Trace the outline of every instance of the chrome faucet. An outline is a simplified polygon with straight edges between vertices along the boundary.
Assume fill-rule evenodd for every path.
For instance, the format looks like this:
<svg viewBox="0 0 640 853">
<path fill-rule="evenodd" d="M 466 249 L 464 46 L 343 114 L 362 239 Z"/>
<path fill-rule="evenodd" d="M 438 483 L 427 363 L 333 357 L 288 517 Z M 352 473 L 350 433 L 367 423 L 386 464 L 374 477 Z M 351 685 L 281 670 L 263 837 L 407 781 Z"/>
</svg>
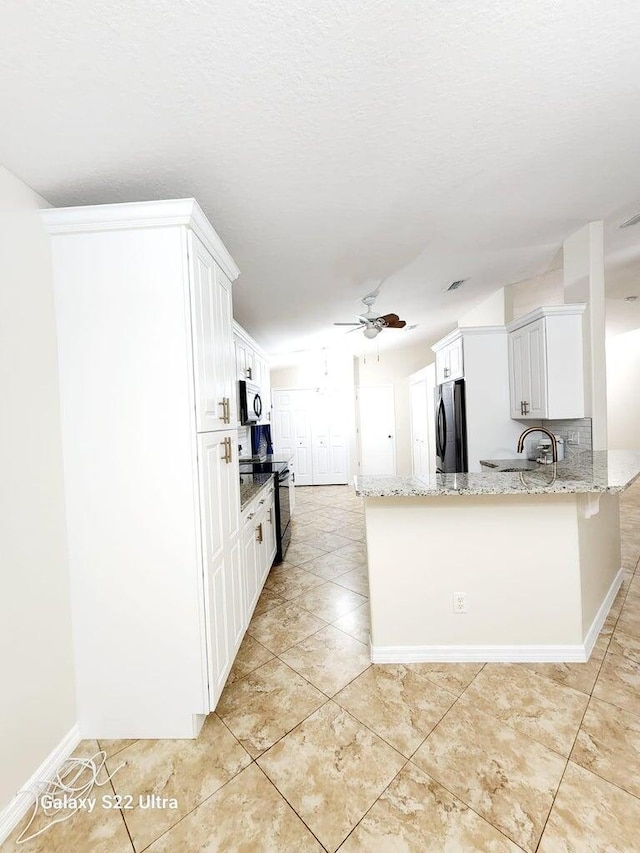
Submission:
<svg viewBox="0 0 640 853">
<path fill-rule="evenodd" d="M 531 433 L 539 431 L 545 434 L 550 438 L 552 447 L 552 461 L 557 464 L 558 458 L 557 441 L 555 435 L 545 428 L 543 427 L 532 427 L 523 431 L 518 440 L 517 449 L 517 453 L 522 453 L 524 448 L 524 440 Z"/>
</svg>

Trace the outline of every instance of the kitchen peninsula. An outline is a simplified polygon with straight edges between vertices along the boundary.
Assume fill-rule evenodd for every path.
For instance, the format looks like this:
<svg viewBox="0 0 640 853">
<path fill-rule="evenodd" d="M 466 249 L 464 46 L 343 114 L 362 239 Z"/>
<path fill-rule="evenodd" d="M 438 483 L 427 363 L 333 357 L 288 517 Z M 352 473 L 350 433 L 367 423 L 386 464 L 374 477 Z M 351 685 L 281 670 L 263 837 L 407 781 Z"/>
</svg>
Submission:
<svg viewBox="0 0 640 853">
<path fill-rule="evenodd" d="M 371 658 L 378 663 L 429 661 L 586 661 L 622 581 L 618 497 L 640 475 L 640 451 L 584 452 L 566 461 L 519 472 L 488 471 L 474 474 L 438 474 L 431 478 L 366 476 L 356 477 L 356 493 L 364 498 L 371 614 Z"/>
</svg>

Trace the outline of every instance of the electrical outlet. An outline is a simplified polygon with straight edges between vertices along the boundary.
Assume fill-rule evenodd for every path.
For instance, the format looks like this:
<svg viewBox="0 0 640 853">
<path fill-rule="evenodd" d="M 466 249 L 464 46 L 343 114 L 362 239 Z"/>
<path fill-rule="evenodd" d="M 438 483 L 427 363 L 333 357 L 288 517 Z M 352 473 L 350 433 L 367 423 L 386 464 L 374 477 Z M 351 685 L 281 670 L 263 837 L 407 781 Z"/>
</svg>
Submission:
<svg viewBox="0 0 640 853">
<path fill-rule="evenodd" d="M 467 606 L 466 593 L 462 592 L 453 592 L 453 613 L 467 613 Z"/>
<path fill-rule="evenodd" d="M 567 438 L 568 444 L 573 445 L 580 445 L 580 436 L 579 432 L 569 432 Z"/>
</svg>

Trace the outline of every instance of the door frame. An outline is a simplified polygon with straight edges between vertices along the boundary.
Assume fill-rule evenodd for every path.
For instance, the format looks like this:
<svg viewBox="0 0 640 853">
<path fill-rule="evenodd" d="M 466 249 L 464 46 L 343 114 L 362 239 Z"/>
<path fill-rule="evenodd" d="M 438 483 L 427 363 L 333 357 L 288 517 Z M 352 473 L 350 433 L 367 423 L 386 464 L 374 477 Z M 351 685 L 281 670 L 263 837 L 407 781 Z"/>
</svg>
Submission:
<svg viewBox="0 0 640 853">
<path fill-rule="evenodd" d="M 387 476 L 396 476 L 398 464 L 397 455 L 397 419 L 396 404 L 395 387 L 393 383 L 377 383 L 370 385 L 356 385 L 354 389 L 354 399 L 356 415 L 357 455 L 358 473 L 361 474 L 362 470 L 362 434 L 360 417 L 359 394 L 361 388 L 391 389 L 392 393 L 392 409 L 394 429 L 393 434 L 393 473 Z"/>
</svg>

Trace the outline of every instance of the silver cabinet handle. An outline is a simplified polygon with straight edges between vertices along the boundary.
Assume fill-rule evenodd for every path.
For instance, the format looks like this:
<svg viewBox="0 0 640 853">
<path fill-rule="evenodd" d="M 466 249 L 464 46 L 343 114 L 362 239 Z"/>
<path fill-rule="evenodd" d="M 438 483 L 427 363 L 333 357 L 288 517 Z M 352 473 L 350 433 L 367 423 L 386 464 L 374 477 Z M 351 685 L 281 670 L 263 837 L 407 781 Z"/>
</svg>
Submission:
<svg viewBox="0 0 640 853">
<path fill-rule="evenodd" d="M 251 367 L 247 367 L 245 373 L 246 371 L 246 375 L 247 379 L 251 380 L 252 378 L 252 369 Z"/>
<path fill-rule="evenodd" d="M 263 541 L 263 536 L 262 523 L 260 523 L 256 529 L 256 540 L 260 543 L 264 542 Z"/>
</svg>

